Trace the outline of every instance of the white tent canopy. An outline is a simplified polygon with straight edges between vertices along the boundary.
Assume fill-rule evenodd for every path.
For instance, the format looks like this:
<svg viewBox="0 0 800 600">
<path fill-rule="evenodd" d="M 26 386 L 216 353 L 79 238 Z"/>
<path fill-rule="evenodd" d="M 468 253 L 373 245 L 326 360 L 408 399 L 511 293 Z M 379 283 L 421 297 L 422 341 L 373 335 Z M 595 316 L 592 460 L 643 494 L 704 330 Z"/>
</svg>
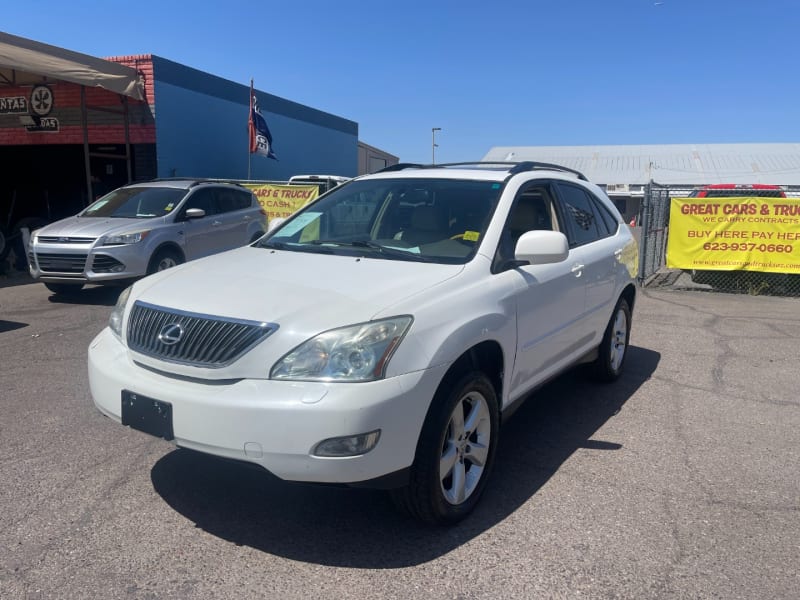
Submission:
<svg viewBox="0 0 800 600">
<path fill-rule="evenodd" d="M 88 87 L 99 87 L 138 100 L 144 100 L 144 85 L 136 70 L 120 64 L 1 32 L 0 33 L 0 85 L 5 84 L 16 85 L 42 82 L 43 77 L 70 82 Z"/>
</svg>

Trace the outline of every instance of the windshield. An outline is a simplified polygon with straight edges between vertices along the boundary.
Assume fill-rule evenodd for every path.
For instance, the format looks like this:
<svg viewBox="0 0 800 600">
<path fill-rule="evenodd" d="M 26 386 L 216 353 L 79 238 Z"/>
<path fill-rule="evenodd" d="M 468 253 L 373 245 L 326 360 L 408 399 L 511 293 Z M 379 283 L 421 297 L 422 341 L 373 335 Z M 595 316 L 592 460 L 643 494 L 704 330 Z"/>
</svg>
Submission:
<svg viewBox="0 0 800 600">
<path fill-rule="evenodd" d="M 99 199 L 84 210 L 79 216 L 90 217 L 135 218 L 141 219 L 159 217 L 171 213 L 186 194 L 186 189 L 159 187 L 142 187 L 120 188 L 113 191 Z"/>
<path fill-rule="evenodd" d="M 493 212 L 503 184 L 497 182 L 447 179 L 398 179 L 360 179 L 336 189 L 300 211 L 259 242 L 259 246 L 298 251 L 366 255 L 387 259 L 461 264 L 466 262 L 474 255 Z"/>
</svg>

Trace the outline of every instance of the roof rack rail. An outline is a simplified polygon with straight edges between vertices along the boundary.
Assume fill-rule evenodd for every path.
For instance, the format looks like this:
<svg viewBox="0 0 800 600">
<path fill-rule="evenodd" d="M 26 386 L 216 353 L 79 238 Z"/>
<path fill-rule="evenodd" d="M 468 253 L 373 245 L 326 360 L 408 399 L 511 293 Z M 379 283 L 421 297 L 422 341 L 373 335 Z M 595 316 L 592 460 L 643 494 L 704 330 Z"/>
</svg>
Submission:
<svg viewBox="0 0 800 600">
<path fill-rule="evenodd" d="M 396 163 L 398 164 L 391 165 L 377 171 L 375 173 L 381 173 L 398 171 L 403 170 L 409 168 L 427 168 L 427 166 L 422 164 L 412 163 Z"/>
<path fill-rule="evenodd" d="M 566 172 L 576 175 L 579 180 L 588 181 L 585 175 L 579 171 L 556 164 L 550 163 L 531 161 L 523 161 L 517 163 L 509 170 L 509 174 L 512 175 L 523 172 L 540 169 L 545 170 L 554 170 Z"/>
<path fill-rule="evenodd" d="M 552 163 L 539 162 L 533 161 L 512 162 L 500 161 L 470 161 L 463 162 L 432 164 L 427 165 L 412 163 L 399 163 L 380 170 L 378 173 L 398 171 L 411 168 L 422 169 L 441 168 L 465 166 L 471 166 L 484 167 L 493 165 L 507 167 L 509 176 L 528 171 L 537 170 L 553 170 L 571 173 L 583 181 L 588 181 L 585 175 L 579 171 L 566 167 Z"/>
<path fill-rule="evenodd" d="M 197 177 L 186 176 L 184 177 L 174 177 L 156 178 L 145 180 L 130 182 L 134 183 L 167 182 L 172 181 L 190 181 L 191 183 L 188 187 L 193 187 L 201 184 L 216 183 L 222 183 L 240 186 L 243 187 L 243 185 L 240 181 L 227 179 L 221 179 Z"/>
</svg>

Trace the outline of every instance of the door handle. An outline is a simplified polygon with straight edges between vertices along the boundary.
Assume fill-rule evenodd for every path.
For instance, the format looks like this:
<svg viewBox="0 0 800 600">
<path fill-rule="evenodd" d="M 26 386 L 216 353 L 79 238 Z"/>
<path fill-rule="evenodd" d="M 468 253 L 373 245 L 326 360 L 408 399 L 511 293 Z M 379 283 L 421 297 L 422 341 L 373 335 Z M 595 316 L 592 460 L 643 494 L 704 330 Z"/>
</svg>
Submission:
<svg viewBox="0 0 800 600">
<path fill-rule="evenodd" d="M 213 221 L 212 224 L 214 227 L 222 225 L 222 222 L 220 221 Z"/>
<path fill-rule="evenodd" d="M 580 264 L 576 264 L 572 266 L 571 271 L 576 277 L 580 277 L 585 266 L 586 265 Z"/>
<path fill-rule="evenodd" d="M 249 215 L 245 215 L 244 218 L 245 221 L 247 221 L 251 220 L 252 217 Z"/>
<path fill-rule="evenodd" d="M 623 252 L 623 249 L 616 249 L 614 253 L 614 257 L 619 260 L 620 259 Z"/>
</svg>

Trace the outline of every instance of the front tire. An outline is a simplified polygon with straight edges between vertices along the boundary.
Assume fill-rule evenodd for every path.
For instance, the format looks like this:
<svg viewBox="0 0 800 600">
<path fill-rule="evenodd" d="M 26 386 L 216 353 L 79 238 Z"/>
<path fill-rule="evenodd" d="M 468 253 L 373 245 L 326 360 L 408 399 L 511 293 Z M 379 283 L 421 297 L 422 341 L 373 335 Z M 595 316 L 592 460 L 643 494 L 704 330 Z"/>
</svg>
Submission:
<svg viewBox="0 0 800 600">
<path fill-rule="evenodd" d="M 181 255 L 174 250 L 168 249 L 162 249 L 155 253 L 151 259 L 148 266 L 147 275 L 168 269 L 183 263 L 184 261 Z"/>
<path fill-rule="evenodd" d="M 622 372 L 629 344 L 631 317 L 631 311 L 626 299 L 620 298 L 613 312 L 603 337 L 599 350 L 598 356 L 593 366 L 595 378 L 605 382 L 612 382 L 619 378 Z"/>
<path fill-rule="evenodd" d="M 392 491 L 396 504 L 416 518 L 430 524 L 453 524 L 465 518 L 475 507 L 484 489 L 494 461 L 499 429 L 498 404 L 495 388 L 484 374 L 472 371 L 452 385 L 438 391 L 423 427 L 407 487 Z"/>
</svg>

